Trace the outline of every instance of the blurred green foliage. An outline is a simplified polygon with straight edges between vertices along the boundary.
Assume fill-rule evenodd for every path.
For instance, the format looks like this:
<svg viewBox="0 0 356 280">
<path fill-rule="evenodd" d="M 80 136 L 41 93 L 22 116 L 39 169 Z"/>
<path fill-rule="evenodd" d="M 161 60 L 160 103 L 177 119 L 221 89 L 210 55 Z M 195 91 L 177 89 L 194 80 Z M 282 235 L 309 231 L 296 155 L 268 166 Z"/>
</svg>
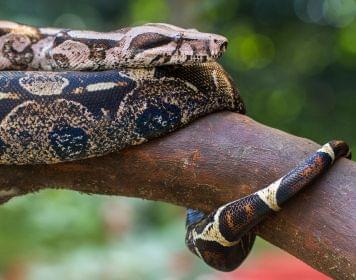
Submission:
<svg viewBox="0 0 356 280">
<path fill-rule="evenodd" d="M 334 138 L 340 138 L 349 142 L 356 150 L 356 82 L 356 2 L 352 0 L 289 0 L 285 1 L 239 0 L 154 0 L 150 1 L 96 0 L 89 1 L 1 0 L 0 5 L 0 18 L 34 25 L 101 30 L 117 29 L 122 26 L 161 21 L 225 35 L 229 40 L 229 48 L 221 62 L 233 77 L 247 105 L 249 115 L 263 123 L 322 143 Z M 200 262 L 191 257 L 184 247 L 184 210 L 163 204 L 123 199 L 81 195 L 63 191 L 47 191 L 12 201 L 0 208 L 0 278 L 15 279 L 189 279 L 211 271 Z"/>
</svg>

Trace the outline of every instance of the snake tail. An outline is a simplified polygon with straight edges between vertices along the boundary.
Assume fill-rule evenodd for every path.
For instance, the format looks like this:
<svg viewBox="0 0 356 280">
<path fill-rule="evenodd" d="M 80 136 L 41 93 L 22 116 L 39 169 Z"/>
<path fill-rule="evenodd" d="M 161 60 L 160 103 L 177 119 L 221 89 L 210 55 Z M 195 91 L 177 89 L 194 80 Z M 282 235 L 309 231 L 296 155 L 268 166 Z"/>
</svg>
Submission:
<svg viewBox="0 0 356 280">
<path fill-rule="evenodd" d="M 247 256 L 252 248 L 255 238 L 254 228 L 268 213 L 281 210 L 281 205 L 297 193 L 303 188 L 311 183 L 331 166 L 335 160 L 341 157 L 346 157 L 350 158 L 351 154 L 348 146 L 344 141 L 333 140 L 323 146 L 305 160 L 299 164 L 287 174 L 266 187 L 256 192 L 222 206 L 213 212 L 207 215 L 197 210 L 188 209 L 187 216 L 187 225 L 186 244 L 193 253 L 200 257 L 209 265 L 221 271 L 229 271 L 233 270 L 239 266 Z"/>
</svg>

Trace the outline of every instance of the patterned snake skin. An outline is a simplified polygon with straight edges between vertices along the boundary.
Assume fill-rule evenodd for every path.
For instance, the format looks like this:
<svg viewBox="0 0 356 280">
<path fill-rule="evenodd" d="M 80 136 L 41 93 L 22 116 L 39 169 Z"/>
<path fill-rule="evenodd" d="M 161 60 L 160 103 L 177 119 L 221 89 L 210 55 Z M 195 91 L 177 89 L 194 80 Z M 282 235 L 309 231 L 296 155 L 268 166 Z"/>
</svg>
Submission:
<svg viewBox="0 0 356 280">
<path fill-rule="evenodd" d="M 167 134 L 189 123 L 199 117 L 216 111 L 229 110 L 245 114 L 245 107 L 230 77 L 215 60 L 223 53 L 228 41 L 222 36 L 200 32 L 194 29 L 184 29 L 167 24 L 148 24 L 105 33 L 47 28 L 37 28 L 0 20 L 0 164 L 29 164 L 62 162 L 99 156 Z M 222 206 L 208 215 L 193 209 L 188 210 L 186 242 L 190 250 L 216 269 L 227 271 L 234 269 L 245 259 L 252 247 L 255 237 L 253 229 L 270 211 L 278 211 L 284 202 L 330 167 L 335 159 L 350 154 L 346 143 L 332 140 L 285 176 L 268 186 L 253 194 Z"/>
</svg>

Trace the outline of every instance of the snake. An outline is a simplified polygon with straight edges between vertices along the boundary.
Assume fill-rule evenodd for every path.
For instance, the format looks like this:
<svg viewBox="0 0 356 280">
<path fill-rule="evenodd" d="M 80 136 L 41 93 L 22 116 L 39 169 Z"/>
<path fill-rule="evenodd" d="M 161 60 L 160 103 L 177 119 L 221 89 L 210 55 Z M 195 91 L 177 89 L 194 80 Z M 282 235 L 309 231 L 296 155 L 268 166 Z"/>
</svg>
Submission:
<svg viewBox="0 0 356 280">
<path fill-rule="evenodd" d="M 217 61 L 227 48 L 227 39 L 221 35 L 201 32 L 195 29 L 187 29 L 164 23 L 152 23 L 105 32 L 52 28 L 40 28 L 8 21 L 0 21 L 0 165 L 51 164 L 100 156 L 167 135 L 203 116 L 220 111 L 229 111 L 242 114 L 246 114 L 246 107 L 234 82 L 230 76 Z M 284 176 L 256 192 L 223 205 L 211 213 L 205 213 L 195 209 L 187 209 L 186 228 L 186 246 L 212 268 L 223 271 L 232 271 L 244 261 L 251 250 L 256 236 L 256 227 L 270 213 L 280 210 L 284 203 L 326 171 L 340 157 L 351 157 L 348 145 L 342 140 L 332 140 L 313 153 Z M 1 191 L 0 195 L 5 196 L 13 193 Z"/>
</svg>

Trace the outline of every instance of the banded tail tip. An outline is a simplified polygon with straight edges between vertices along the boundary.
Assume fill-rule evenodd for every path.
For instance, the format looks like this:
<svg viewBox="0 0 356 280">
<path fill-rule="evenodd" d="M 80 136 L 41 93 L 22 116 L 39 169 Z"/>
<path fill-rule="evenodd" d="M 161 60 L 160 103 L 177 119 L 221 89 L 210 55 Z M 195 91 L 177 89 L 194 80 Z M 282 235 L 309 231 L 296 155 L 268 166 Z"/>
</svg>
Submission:
<svg viewBox="0 0 356 280">
<path fill-rule="evenodd" d="M 347 157 L 345 158 L 351 159 L 351 152 L 347 143 L 341 140 L 333 140 L 328 143 L 331 147 L 333 150 L 335 155 L 335 159 L 342 157 Z"/>
</svg>

